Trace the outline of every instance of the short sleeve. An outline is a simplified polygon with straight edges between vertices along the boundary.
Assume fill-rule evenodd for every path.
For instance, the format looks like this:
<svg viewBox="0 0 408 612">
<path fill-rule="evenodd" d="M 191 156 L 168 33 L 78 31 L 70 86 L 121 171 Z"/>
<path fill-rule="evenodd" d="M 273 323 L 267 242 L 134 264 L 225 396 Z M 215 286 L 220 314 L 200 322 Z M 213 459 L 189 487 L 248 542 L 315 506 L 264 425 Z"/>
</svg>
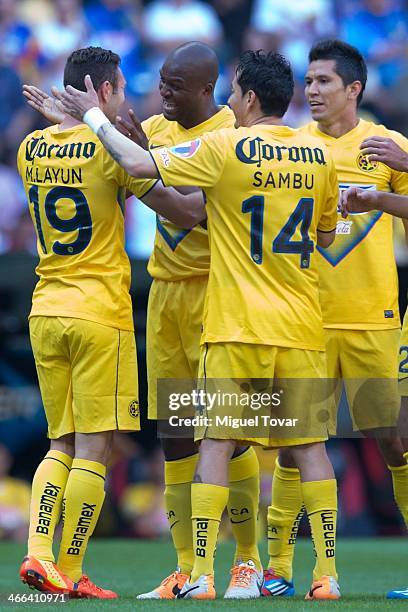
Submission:
<svg viewBox="0 0 408 612">
<path fill-rule="evenodd" d="M 392 170 L 391 173 L 391 179 L 390 184 L 393 192 L 402 195 L 408 195 L 408 173 Z M 391 132 L 389 135 L 404 151 L 408 153 L 408 139 L 403 136 L 397 132 Z"/>
<path fill-rule="evenodd" d="M 160 177 L 165 186 L 171 186 L 192 185 L 203 188 L 212 187 L 217 183 L 222 173 L 225 164 L 227 148 L 227 136 L 229 129 L 208 133 L 199 138 L 170 147 L 154 149 L 150 151 L 157 168 Z"/>
<path fill-rule="evenodd" d="M 317 227 L 318 230 L 324 232 L 330 232 L 336 229 L 338 214 L 337 212 L 339 199 L 339 193 L 338 180 L 335 165 L 333 160 L 329 154 L 327 154 L 328 172 L 329 173 L 327 185 L 327 191 L 325 201 L 323 202 L 321 215 Z"/>
</svg>

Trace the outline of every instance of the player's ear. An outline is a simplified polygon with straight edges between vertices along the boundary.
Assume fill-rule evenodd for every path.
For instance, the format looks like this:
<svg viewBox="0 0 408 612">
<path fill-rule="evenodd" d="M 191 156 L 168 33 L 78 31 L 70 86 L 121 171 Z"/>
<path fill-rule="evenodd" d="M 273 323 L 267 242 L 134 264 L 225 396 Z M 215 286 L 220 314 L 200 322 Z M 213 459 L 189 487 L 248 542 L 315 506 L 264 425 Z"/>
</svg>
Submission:
<svg viewBox="0 0 408 612">
<path fill-rule="evenodd" d="M 205 94 L 208 95 L 212 95 L 214 91 L 214 83 L 208 82 L 210 83 L 207 83 L 204 89 Z"/>
<path fill-rule="evenodd" d="M 254 107 L 257 101 L 257 97 L 254 91 L 249 89 L 246 95 L 247 97 L 247 105 L 250 110 Z"/>
<path fill-rule="evenodd" d="M 348 94 L 348 98 L 351 99 L 357 99 L 362 89 L 362 85 L 360 81 L 356 80 L 347 86 Z"/>
<path fill-rule="evenodd" d="M 100 86 L 98 90 L 98 95 L 101 99 L 101 102 L 106 103 L 109 101 L 111 96 L 113 92 L 113 88 L 111 83 L 110 82 L 106 80 Z"/>
</svg>

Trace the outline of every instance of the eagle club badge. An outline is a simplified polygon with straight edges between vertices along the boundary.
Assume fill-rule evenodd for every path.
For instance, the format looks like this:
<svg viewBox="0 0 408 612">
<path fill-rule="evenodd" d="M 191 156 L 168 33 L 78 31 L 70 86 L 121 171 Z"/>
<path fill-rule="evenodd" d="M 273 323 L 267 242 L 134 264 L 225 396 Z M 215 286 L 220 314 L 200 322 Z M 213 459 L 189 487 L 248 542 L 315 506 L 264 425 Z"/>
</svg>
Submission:
<svg viewBox="0 0 408 612">
<path fill-rule="evenodd" d="M 371 172 L 375 170 L 378 166 L 378 162 L 376 161 L 370 161 L 367 156 L 362 153 L 360 153 L 357 158 L 357 164 L 360 169 L 367 172 Z"/>
</svg>

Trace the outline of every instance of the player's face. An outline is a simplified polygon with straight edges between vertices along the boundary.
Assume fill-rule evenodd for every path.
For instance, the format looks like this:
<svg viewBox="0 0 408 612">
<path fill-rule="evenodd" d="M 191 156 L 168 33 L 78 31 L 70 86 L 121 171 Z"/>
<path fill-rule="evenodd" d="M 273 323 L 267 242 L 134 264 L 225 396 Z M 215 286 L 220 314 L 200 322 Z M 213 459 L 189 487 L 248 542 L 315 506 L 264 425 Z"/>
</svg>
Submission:
<svg viewBox="0 0 408 612">
<path fill-rule="evenodd" d="M 111 122 L 114 123 L 120 109 L 124 102 L 125 98 L 125 93 L 126 81 L 122 72 L 120 68 L 117 68 L 117 75 L 116 86 L 113 90 L 104 110 L 105 113 Z"/>
<path fill-rule="evenodd" d="M 245 125 L 245 110 L 244 99 L 241 88 L 237 81 L 235 76 L 231 85 L 231 92 L 230 96 L 228 100 L 228 104 L 234 113 L 235 119 L 235 128 Z"/>
<path fill-rule="evenodd" d="M 160 70 L 160 77 L 159 90 L 162 100 L 162 109 L 164 117 L 170 121 L 176 121 L 182 124 L 189 121 L 189 117 L 196 114 L 198 99 L 200 95 L 200 90 L 195 85 L 195 75 L 190 75 L 183 69 L 174 65 L 165 63 Z"/>
<path fill-rule="evenodd" d="M 310 108 L 313 120 L 320 122 L 333 119 L 342 114 L 350 102 L 348 96 L 347 88 L 345 87 L 341 78 L 335 71 L 336 63 L 334 60 L 318 60 L 310 63 L 305 79 L 305 95 Z"/>
</svg>

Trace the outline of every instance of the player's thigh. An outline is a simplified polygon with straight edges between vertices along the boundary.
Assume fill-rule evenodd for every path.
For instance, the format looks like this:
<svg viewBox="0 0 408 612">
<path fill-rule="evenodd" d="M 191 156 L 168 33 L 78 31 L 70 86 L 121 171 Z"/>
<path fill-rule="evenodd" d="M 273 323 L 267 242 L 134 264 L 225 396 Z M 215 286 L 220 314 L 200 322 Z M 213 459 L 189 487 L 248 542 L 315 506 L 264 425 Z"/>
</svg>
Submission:
<svg viewBox="0 0 408 612">
<path fill-rule="evenodd" d="M 288 446 L 306 444 L 323 441 L 327 438 L 330 414 L 328 407 L 331 400 L 331 390 L 328 384 L 326 356 L 325 352 L 291 348 L 279 348 L 277 353 L 275 369 L 275 388 L 279 387 L 280 401 L 279 407 L 274 412 L 274 418 L 271 422 L 271 446 Z"/>
<path fill-rule="evenodd" d="M 48 436 L 52 439 L 57 439 L 74 431 L 72 406 L 71 369 L 68 347 L 65 336 L 66 321 L 57 317 L 44 317 L 40 316 L 30 318 L 29 325 L 30 339 L 36 366 L 40 390 L 48 425 Z"/>
<path fill-rule="evenodd" d="M 268 414 L 272 401 L 274 370 L 277 347 L 238 343 L 207 343 L 201 346 L 199 370 L 199 389 L 204 392 L 205 404 L 201 408 L 200 414 L 210 419 L 196 430 L 196 440 L 206 437 L 218 439 L 233 439 L 243 443 L 268 445 L 267 427 L 260 417 L 260 409 L 265 407 L 261 405 L 261 394 L 267 407 L 262 411 Z"/>
<path fill-rule="evenodd" d="M 140 430 L 139 417 L 137 360 L 135 337 L 133 332 L 119 329 L 80 319 L 71 319 L 69 339 L 72 367 L 73 412 L 76 432 L 84 434 L 116 430 Z"/>
<path fill-rule="evenodd" d="M 179 331 L 177 308 L 181 306 L 178 297 L 181 283 L 154 280 L 150 290 L 148 306 L 146 337 L 146 347 L 148 390 L 148 418 L 166 420 L 168 416 L 168 402 L 166 398 L 171 391 L 170 387 L 176 386 L 183 386 L 183 382 L 191 379 L 190 367 L 186 356 L 182 348 L 182 343 Z M 173 379 L 181 379 L 179 385 Z M 199 349 L 199 338 L 198 340 L 197 352 Z"/>
<path fill-rule="evenodd" d="M 343 336 L 341 364 L 347 396 L 354 428 L 362 430 L 391 427 L 395 426 L 398 418 L 400 402 L 398 395 L 397 375 L 398 369 L 398 353 L 401 334 L 399 328 L 389 330 L 343 330 Z"/>
</svg>

